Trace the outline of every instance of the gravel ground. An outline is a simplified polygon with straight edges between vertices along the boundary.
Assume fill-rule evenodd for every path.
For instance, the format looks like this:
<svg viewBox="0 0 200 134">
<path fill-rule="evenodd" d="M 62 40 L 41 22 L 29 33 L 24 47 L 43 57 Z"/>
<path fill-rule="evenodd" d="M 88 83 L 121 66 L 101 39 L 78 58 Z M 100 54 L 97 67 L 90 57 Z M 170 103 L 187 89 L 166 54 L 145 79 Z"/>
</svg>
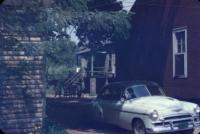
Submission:
<svg viewBox="0 0 200 134">
<path fill-rule="evenodd" d="M 131 134 L 131 132 L 112 125 L 105 124 L 94 122 L 91 121 L 90 115 L 88 111 L 90 104 L 88 100 L 83 100 L 79 101 L 75 100 L 68 101 L 70 100 L 54 99 L 47 99 L 47 115 L 49 119 L 53 120 L 59 124 L 66 130 L 68 134 Z M 193 133 L 191 132 L 184 132 L 186 133 L 181 132 L 179 133 L 174 133 L 177 134 L 191 134 Z M 193 134 L 200 134 L 200 129 L 197 129 Z"/>
<path fill-rule="evenodd" d="M 122 129 L 120 130 L 118 127 L 117 129 L 111 128 L 108 130 L 106 130 L 102 128 L 102 130 L 103 131 L 99 132 L 94 129 L 95 130 L 86 131 L 76 130 L 72 130 L 68 129 L 67 132 L 70 134 L 132 134 L 132 133 Z M 193 133 L 191 132 L 178 132 L 180 133 L 177 132 L 172 134 L 191 134 Z M 192 134 L 198 134 L 200 133 L 200 131 L 196 131 Z M 168 134 L 170 134 L 169 132 Z"/>
</svg>

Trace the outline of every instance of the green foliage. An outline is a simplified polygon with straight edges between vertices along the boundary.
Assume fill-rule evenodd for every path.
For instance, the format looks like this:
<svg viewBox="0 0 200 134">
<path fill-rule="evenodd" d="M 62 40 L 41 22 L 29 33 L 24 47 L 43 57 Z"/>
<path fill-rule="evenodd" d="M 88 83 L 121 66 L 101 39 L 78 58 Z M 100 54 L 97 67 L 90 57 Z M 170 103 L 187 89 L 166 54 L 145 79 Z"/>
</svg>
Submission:
<svg viewBox="0 0 200 134">
<path fill-rule="evenodd" d="M 20 7 L 23 8 L 21 9 L 27 12 L 29 12 L 29 14 L 32 13 L 38 13 L 38 11 L 41 11 L 42 4 L 43 4 L 42 0 L 28 0 L 30 1 L 25 0 L 21 3 Z M 37 17 L 36 15 L 35 17 Z"/>
<path fill-rule="evenodd" d="M 88 6 L 90 11 L 118 11 L 122 9 L 122 2 L 120 2 L 116 0 L 88 0 Z"/>
<path fill-rule="evenodd" d="M 124 11 L 122 11 L 122 3 L 116 0 L 88 0 L 88 12 L 87 12 L 79 18 L 79 22 L 77 28 L 77 37 L 78 35 L 80 41 L 79 46 L 82 46 L 90 48 L 94 51 L 95 51 L 101 47 L 107 45 L 112 44 L 116 44 L 120 42 L 122 42 L 128 39 L 131 27 L 130 20 L 131 15 Z"/>
<path fill-rule="evenodd" d="M 66 29 L 69 25 L 69 22 L 71 22 L 71 18 L 69 14 L 67 15 L 61 8 L 57 7 L 53 8 L 48 8 L 44 10 L 43 14 L 41 14 L 41 18 L 45 19 L 44 20 L 40 25 L 39 29 L 41 29 L 42 34 L 45 39 L 47 40 L 51 40 L 57 38 L 68 38 L 68 34 L 66 33 Z"/>
<path fill-rule="evenodd" d="M 80 17 L 84 12 L 88 11 L 87 2 L 87 0 L 54 0 L 54 2 L 51 7 L 47 8 L 44 9 L 40 15 L 44 20 L 41 24 L 39 29 L 43 29 L 42 34 L 44 35 L 48 35 L 48 37 L 52 38 L 68 38 L 68 34 L 66 32 L 68 27 L 71 26 L 77 26 L 77 25 L 81 18 Z"/>
<path fill-rule="evenodd" d="M 47 71 L 49 75 L 64 75 L 68 74 L 68 73 L 76 64 L 75 60 L 76 58 L 75 53 L 76 49 L 76 45 L 72 42 L 67 39 L 61 39 L 59 40 L 55 40 L 50 42 L 46 42 L 44 45 L 44 51 L 46 55 L 47 61 Z"/>
<path fill-rule="evenodd" d="M 87 4 L 87 0 L 54 0 L 56 6 L 61 7 L 63 10 L 68 11 L 73 11 L 78 12 L 76 11 L 80 12 L 85 11 L 88 9 Z"/>
<path fill-rule="evenodd" d="M 51 6 L 47 7 L 42 7 L 42 3 L 41 0 L 33 0 L 29 1 L 23 1 L 22 5 L 10 8 L 2 8 L 0 12 L 0 16 L 1 18 L 0 23 L 2 27 L 0 30 L 0 36 L 4 36 L 6 33 L 12 37 L 12 35 L 27 36 L 31 36 L 33 35 L 40 36 L 48 42 L 44 44 L 42 49 L 44 49 L 47 59 L 47 70 L 48 74 L 56 75 L 57 74 L 66 74 L 70 69 L 74 67 L 75 63 L 75 46 L 73 42 L 71 42 L 67 33 L 67 27 L 73 23 L 75 19 L 73 19 L 72 10 L 81 9 L 82 12 L 86 7 L 86 3 L 84 4 L 85 0 L 81 0 L 71 1 L 66 0 L 65 3 L 58 3 L 63 1 L 57 1 Z M 36 53 L 41 51 L 40 49 L 34 47 L 36 46 L 31 44 L 22 49 L 27 49 L 27 54 L 31 54 Z M 13 40 L 13 44 L 17 44 L 17 40 Z M 64 9 L 63 5 L 66 6 Z M 19 43 L 17 46 L 20 47 Z M 9 47 L 9 45 L 4 47 Z M 8 44 L 10 43 L 5 43 Z"/>
<path fill-rule="evenodd" d="M 73 25 L 78 22 L 77 18 L 80 14 L 82 12 L 87 10 L 87 0 L 55 0 L 55 2 L 47 7 L 42 6 L 42 0 L 30 0 L 28 1 L 23 1 L 21 5 L 14 7 L 11 8 L 7 7 L 0 8 L 0 19 L 1 17 L 0 23 L 1 27 L 0 31 L 0 35 L 5 32 L 11 35 L 14 34 L 18 34 L 31 35 L 33 34 L 42 35 L 44 39 L 49 40 L 53 38 L 58 34 L 57 38 L 63 38 L 67 37 L 66 30 L 66 29 L 69 25 Z"/>
<path fill-rule="evenodd" d="M 120 11 L 118 12 L 97 12 L 89 14 L 88 16 L 83 18 L 77 30 L 77 36 L 78 36 L 80 40 L 80 44 L 79 45 L 95 49 L 98 49 L 100 46 L 118 42 L 118 41 L 122 41 L 128 39 L 129 35 L 129 31 L 131 27 L 129 20 L 129 16 L 130 17 L 126 12 Z"/>
<path fill-rule="evenodd" d="M 41 5 L 41 1 L 39 0 L 36 0 L 32 1 L 25 1 L 21 3 L 21 5 L 13 7 L 1 7 L 0 10 L 0 23 L 1 25 L 0 34 L 6 34 L 4 33 L 11 35 L 16 34 L 14 35 L 19 34 L 30 35 L 31 33 L 36 32 L 35 29 L 36 24 L 40 22 L 40 17 L 39 17 L 42 10 Z"/>
<path fill-rule="evenodd" d="M 3 28 L 0 29 L 0 36 L 4 36 L 5 33 L 11 35 L 22 35 L 27 36 L 38 35 L 42 37 L 46 42 L 43 46 L 47 59 L 47 75 L 66 75 L 69 71 L 74 69 L 76 60 L 75 56 L 76 46 L 73 42 L 70 41 L 68 30 L 69 27 L 74 27 L 77 31 L 77 35 L 80 40 L 79 46 L 83 46 L 91 48 L 95 50 L 102 46 L 110 44 L 114 44 L 118 42 L 126 40 L 129 36 L 129 31 L 131 27 L 129 20 L 129 15 L 123 11 L 119 11 L 122 7 L 120 3 L 115 0 L 54 0 L 54 3 L 48 7 L 42 7 L 42 3 L 41 0 L 31 0 L 23 2 L 21 6 L 10 8 L 4 8 L 0 9 L 0 24 Z M 27 49 L 30 54 L 41 51 L 37 48 L 30 47 L 30 49 L 27 45 Z"/>
</svg>

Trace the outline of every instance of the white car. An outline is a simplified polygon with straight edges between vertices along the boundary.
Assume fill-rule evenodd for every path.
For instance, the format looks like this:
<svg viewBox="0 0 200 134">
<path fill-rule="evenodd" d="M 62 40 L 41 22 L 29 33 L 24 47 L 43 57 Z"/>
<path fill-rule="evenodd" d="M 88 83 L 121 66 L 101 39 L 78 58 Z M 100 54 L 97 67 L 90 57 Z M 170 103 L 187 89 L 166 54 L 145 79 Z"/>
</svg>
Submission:
<svg viewBox="0 0 200 134">
<path fill-rule="evenodd" d="M 200 107 L 196 104 L 188 102 L 182 101 L 169 97 L 165 96 L 163 91 L 159 85 L 153 82 L 119 82 L 117 83 L 113 83 L 109 84 L 102 89 L 95 100 L 92 103 L 92 108 L 94 119 L 98 121 L 102 121 L 108 123 L 133 131 L 134 134 L 159 133 L 184 131 L 188 130 L 192 132 L 193 128 L 200 126 L 200 121 L 199 117 L 200 113 Z"/>
</svg>

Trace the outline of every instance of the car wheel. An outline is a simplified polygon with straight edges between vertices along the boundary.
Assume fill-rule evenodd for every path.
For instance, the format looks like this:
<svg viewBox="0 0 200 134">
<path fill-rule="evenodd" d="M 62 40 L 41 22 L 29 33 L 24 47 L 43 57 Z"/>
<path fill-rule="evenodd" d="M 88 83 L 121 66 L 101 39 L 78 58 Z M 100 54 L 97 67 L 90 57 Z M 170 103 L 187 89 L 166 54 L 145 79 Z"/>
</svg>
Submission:
<svg viewBox="0 0 200 134">
<path fill-rule="evenodd" d="M 133 133 L 136 134 L 146 134 L 145 126 L 143 122 L 144 121 L 142 121 L 138 119 L 134 121 L 133 124 Z"/>
</svg>

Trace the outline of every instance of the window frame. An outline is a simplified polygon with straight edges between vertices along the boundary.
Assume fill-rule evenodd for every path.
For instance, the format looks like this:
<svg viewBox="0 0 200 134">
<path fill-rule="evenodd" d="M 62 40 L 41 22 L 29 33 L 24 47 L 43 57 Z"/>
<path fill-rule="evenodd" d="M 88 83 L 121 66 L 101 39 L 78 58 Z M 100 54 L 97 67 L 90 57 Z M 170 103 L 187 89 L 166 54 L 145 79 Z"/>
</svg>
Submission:
<svg viewBox="0 0 200 134">
<path fill-rule="evenodd" d="M 177 28 L 173 29 L 172 36 L 172 41 L 173 39 L 172 46 L 173 50 L 172 50 L 173 52 L 173 56 L 172 54 L 173 58 L 173 78 L 187 78 L 188 76 L 188 56 L 187 58 L 188 50 L 187 52 L 188 48 L 187 50 L 188 42 L 188 32 L 187 27 L 179 27 L 181 28 Z M 181 55 L 182 53 L 184 57 L 184 73 L 185 74 L 181 75 L 176 74 L 176 57 L 177 55 Z M 185 44 L 184 42 L 185 48 L 185 52 L 178 52 L 178 44 L 176 34 L 179 32 L 184 32 L 185 38 Z"/>
</svg>

